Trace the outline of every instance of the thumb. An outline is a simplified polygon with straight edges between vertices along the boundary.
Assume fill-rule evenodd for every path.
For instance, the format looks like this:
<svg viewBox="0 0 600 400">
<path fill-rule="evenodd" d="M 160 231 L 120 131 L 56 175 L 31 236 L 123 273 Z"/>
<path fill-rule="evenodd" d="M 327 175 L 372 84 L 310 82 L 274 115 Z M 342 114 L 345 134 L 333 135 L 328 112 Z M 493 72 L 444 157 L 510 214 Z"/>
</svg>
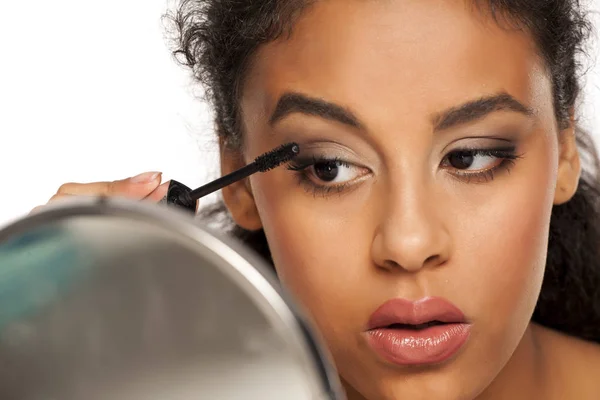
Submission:
<svg viewBox="0 0 600 400">
<path fill-rule="evenodd" d="M 161 177 L 161 173 L 157 172 L 148 172 L 131 178 L 110 182 L 98 182 L 81 184 L 79 183 L 68 183 L 61 186 L 56 195 L 95 196 L 101 195 L 108 196 L 119 196 L 134 199 L 142 199 L 155 190 L 160 185 Z"/>
<path fill-rule="evenodd" d="M 113 196 L 121 196 L 133 199 L 143 199 L 158 188 L 161 182 L 162 173 L 158 172 L 146 172 L 130 178 L 110 182 L 109 181 L 105 187 L 106 192 L 102 194 Z"/>
</svg>

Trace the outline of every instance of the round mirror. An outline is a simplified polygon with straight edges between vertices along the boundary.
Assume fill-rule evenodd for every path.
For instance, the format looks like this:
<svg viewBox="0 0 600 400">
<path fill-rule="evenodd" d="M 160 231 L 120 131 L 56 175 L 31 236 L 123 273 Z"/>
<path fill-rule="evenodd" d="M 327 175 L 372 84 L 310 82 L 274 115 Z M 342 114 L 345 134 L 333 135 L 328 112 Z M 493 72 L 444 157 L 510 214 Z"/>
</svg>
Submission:
<svg viewBox="0 0 600 400">
<path fill-rule="evenodd" d="M 40 213 L 24 218 L 0 230 L 0 398 L 15 400 L 99 400 L 278 399 L 276 400 L 343 399 L 337 375 L 313 330 L 281 289 L 269 268 L 236 242 L 216 235 L 190 217 L 168 207 L 104 198 L 77 198 L 48 208 Z"/>
</svg>

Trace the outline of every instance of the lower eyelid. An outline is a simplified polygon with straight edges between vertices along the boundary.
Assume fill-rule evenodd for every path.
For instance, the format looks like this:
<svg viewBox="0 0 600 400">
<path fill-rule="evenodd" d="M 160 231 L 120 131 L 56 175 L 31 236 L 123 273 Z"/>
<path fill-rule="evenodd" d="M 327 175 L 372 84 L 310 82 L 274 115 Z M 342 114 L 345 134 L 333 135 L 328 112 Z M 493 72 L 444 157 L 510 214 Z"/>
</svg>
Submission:
<svg viewBox="0 0 600 400">
<path fill-rule="evenodd" d="M 451 174 L 458 179 L 465 180 L 469 183 L 473 179 L 484 180 L 476 183 L 485 183 L 495 179 L 496 174 L 505 172 L 510 173 L 511 167 L 512 169 L 516 161 L 513 159 L 503 159 L 500 163 L 493 167 L 485 170 L 476 171 L 472 172 L 457 170 L 457 172 Z"/>
<path fill-rule="evenodd" d="M 342 194 L 352 191 L 352 184 L 349 189 L 347 184 L 331 185 L 319 185 L 314 182 L 309 178 L 304 175 L 300 175 L 298 178 L 299 180 L 299 184 L 304 187 L 304 190 L 308 193 L 312 193 L 316 197 L 317 195 L 321 196 L 326 197 L 332 194 Z"/>
</svg>

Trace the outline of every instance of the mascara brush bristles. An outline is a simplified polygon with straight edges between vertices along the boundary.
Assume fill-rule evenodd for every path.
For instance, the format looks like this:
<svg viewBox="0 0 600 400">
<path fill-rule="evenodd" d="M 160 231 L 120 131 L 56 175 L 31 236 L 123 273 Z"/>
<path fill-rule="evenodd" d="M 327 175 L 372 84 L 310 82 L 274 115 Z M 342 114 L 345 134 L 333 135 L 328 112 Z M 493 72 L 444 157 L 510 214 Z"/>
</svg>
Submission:
<svg viewBox="0 0 600 400">
<path fill-rule="evenodd" d="M 273 169 L 278 167 L 282 164 L 290 161 L 300 153 L 300 146 L 296 143 L 290 143 L 281 146 L 256 158 L 254 162 L 257 166 L 260 172 L 266 172 Z"/>
</svg>

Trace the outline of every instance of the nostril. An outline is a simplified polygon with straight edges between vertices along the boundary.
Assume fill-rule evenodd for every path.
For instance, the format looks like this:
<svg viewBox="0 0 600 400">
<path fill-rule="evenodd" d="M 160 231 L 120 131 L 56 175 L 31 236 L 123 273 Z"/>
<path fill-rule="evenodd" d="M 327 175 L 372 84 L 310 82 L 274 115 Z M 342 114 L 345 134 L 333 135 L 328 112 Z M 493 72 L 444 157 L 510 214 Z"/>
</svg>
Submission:
<svg viewBox="0 0 600 400">
<path fill-rule="evenodd" d="M 383 265 L 385 268 L 392 269 L 396 269 L 401 268 L 400 264 L 392 260 L 385 260 Z"/>
<path fill-rule="evenodd" d="M 443 264 L 444 260 L 440 255 L 432 255 L 427 258 L 419 267 L 425 267 L 429 265 L 431 266 L 435 266 Z M 386 259 L 380 267 L 391 270 L 396 269 L 408 269 L 399 263 L 390 259 Z"/>
<path fill-rule="evenodd" d="M 424 265 L 431 264 L 436 264 L 440 261 L 441 257 L 438 255 L 432 255 L 425 260 Z"/>
</svg>

